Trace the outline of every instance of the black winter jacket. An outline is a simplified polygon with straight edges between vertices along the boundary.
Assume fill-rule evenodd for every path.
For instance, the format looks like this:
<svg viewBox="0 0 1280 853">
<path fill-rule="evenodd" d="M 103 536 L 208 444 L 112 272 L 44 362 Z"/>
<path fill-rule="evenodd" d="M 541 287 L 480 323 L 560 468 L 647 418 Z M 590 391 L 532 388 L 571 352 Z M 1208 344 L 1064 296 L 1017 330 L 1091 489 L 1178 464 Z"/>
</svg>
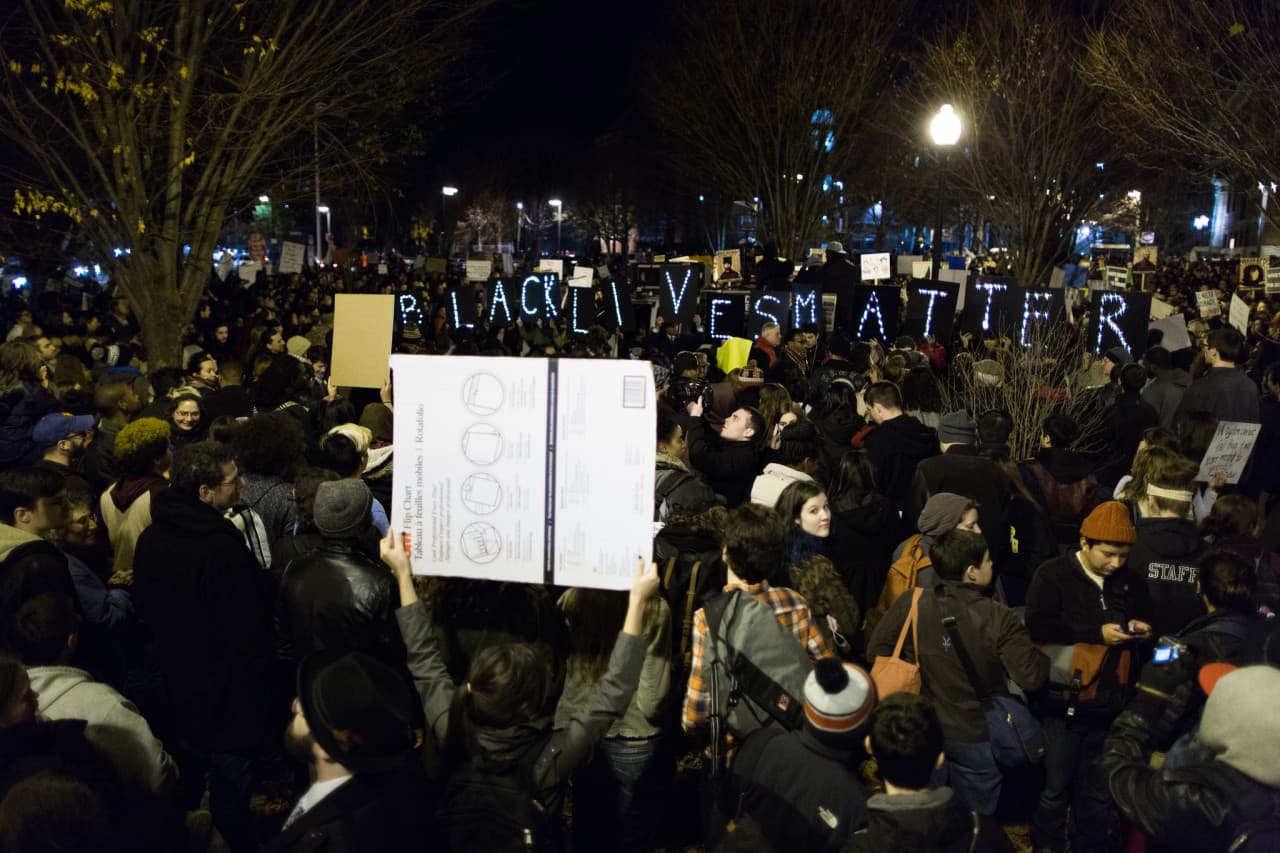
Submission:
<svg viewBox="0 0 1280 853">
<path fill-rule="evenodd" d="M 977 455 L 976 449 L 968 445 L 954 445 L 943 454 L 925 459 L 918 464 L 903 510 L 904 519 L 914 524 L 930 496 L 943 492 L 955 493 L 976 501 L 978 505 L 979 523 L 990 550 L 993 561 L 998 561 L 1009 547 L 1008 530 L 1003 528 L 1002 516 L 1008 502 L 1005 476 L 995 462 Z"/>
<path fill-rule="evenodd" d="M 279 698 L 272 692 L 274 663 L 270 636 L 269 575 L 261 570 L 239 531 L 215 509 L 169 488 L 152 496 L 152 524 L 139 536 L 134 559 L 134 589 L 136 608 L 153 633 L 158 662 L 181 734 L 197 747 L 214 751 L 250 752 L 278 736 L 271 715 Z"/>
<path fill-rule="evenodd" d="M 1152 769 L 1149 764 L 1153 734 L 1170 703 L 1143 692 L 1117 717 L 1108 734 L 1103 753 L 1094 766 L 1095 775 L 1110 800 L 1163 850 L 1190 851 L 1228 850 L 1248 823 L 1259 819 L 1280 805 L 1280 792 L 1255 781 L 1231 767 L 1216 760 L 1173 769 Z"/>
<path fill-rule="evenodd" d="M 868 800 L 868 825 L 854 834 L 844 848 L 844 853 L 1005 853 L 1014 849 L 1006 834 L 992 817 L 978 815 L 965 807 L 951 789 L 945 787 L 914 793 L 893 795 L 877 794 Z"/>
<path fill-rule="evenodd" d="M 32 464 L 41 456 L 32 436 L 35 425 L 43 416 L 59 409 L 59 402 L 48 389 L 36 382 L 26 380 L 0 392 L 0 470 Z"/>
<path fill-rule="evenodd" d="M 1050 644 L 1102 643 L 1101 626 L 1105 624 L 1122 624 L 1132 618 L 1150 623 L 1153 617 L 1151 600 L 1144 582 L 1126 567 L 1106 578 L 1101 589 L 1087 577 L 1078 557 L 1077 549 L 1040 565 L 1027 593 L 1026 624 L 1033 642 Z"/>
<path fill-rule="evenodd" d="M 705 476 L 707 484 L 718 494 L 724 497 L 728 506 L 733 507 L 745 502 L 750 496 L 752 484 L 762 468 L 754 441 L 726 441 L 708 432 L 701 418 L 684 416 L 680 418 L 687 435 L 690 460 L 694 468 Z"/>
<path fill-rule="evenodd" d="M 1205 550 L 1197 526 L 1187 519 L 1146 517 L 1138 519 L 1136 541 L 1128 557 L 1128 570 L 1144 580 L 1154 606 L 1151 623 L 1153 637 L 1180 632 L 1193 620 L 1205 614 L 1206 609 L 1197 589 L 1200 559 Z"/>
<path fill-rule="evenodd" d="M 926 426 L 914 417 L 904 414 L 877 425 L 863 440 L 863 444 L 876 470 L 878 490 L 899 508 L 904 502 L 918 463 L 922 460 L 938 454 L 939 449 L 936 431 Z"/>
<path fill-rule="evenodd" d="M 405 652 L 395 615 L 400 603 L 395 580 L 382 564 L 365 553 L 356 541 L 325 539 L 318 549 L 295 559 L 286 567 L 275 607 L 274 622 L 275 649 L 278 658 L 293 663 L 318 650 L 362 651 L 392 666 L 404 666 Z"/>
</svg>

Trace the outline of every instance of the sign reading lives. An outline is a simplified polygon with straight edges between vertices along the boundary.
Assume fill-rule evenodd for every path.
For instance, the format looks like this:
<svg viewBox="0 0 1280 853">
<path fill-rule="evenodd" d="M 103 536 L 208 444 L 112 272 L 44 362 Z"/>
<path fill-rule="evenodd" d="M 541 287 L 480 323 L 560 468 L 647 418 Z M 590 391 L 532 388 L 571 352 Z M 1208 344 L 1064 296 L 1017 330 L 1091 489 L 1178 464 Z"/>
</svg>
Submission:
<svg viewBox="0 0 1280 853">
<path fill-rule="evenodd" d="M 650 559 L 655 455 L 653 437 L 656 415 L 653 379 L 648 363 L 622 360 L 540 359 L 393 355 L 390 360 L 396 389 L 397 465 L 393 476 L 392 525 L 406 534 L 414 573 L 621 590 L 630 588 L 638 554 Z"/>
</svg>

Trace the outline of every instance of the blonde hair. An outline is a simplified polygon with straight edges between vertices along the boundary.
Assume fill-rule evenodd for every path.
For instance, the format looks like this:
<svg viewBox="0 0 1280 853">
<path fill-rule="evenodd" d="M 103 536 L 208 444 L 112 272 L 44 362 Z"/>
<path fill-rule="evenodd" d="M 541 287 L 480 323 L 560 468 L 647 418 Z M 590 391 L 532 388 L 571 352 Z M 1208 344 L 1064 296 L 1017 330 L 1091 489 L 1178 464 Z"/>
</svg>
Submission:
<svg viewBox="0 0 1280 853">
<path fill-rule="evenodd" d="M 358 453 L 363 454 L 367 453 L 373 443 L 373 434 L 369 428 L 355 423 L 348 422 L 334 427 L 326 433 L 325 437 L 340 434 L 351 440 Z"/>
<path fill-rule="evenodd" d="M 1137 505 L 1138 501 L 1146 495 L 1146 486 L 1157 477 L 1164 479 L 1166 472 L 1174 470 L 1185 458 L 1175 450 L 1161 446 L 1155 445 L 1146 448 L 1136 455 L 1132 468 L 1132 478 L 1120 494 L 1120 500 L 1131 505 Z"/>
</svg>

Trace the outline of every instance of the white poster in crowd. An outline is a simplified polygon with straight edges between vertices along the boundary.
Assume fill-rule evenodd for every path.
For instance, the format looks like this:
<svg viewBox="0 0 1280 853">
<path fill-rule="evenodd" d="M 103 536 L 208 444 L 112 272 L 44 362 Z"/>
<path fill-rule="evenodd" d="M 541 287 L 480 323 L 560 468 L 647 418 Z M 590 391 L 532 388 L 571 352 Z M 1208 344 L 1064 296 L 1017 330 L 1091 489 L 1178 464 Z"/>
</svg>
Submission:
<svg viewBox="0 0 1280 853">
<path fill-rule="evenodd" d="M 1150 322 L 1149 329 L 1159 329 L 1163 334 L 1162 347 L 1173 352 L 1192 346 L 1184 317 L 1180 314 L 1173 314 Z"/>
<path fill-rule="evenodd" d="M 1230 325 L 1234 327 L 1243 335 L 1247 336 L 1248 332 L 1248 324 L 1250 312 L 1249 306 L 1238 294 L 1232 294 L 1231 301 L 1229 307 L 1228 321 Z"/>
<path fill-rule="evenodd" d="M 242 282 L 246 287 L 254 283 L 258 273 L 263 268 L 261 263 L 254 261 L 247 261 L 238 266 L 238 275 Z"/>
<path fill-rule="evenodd" d="M 305 252 L 305 246 L 299 243 L 286 241 L 282 243 L 278 270 L 279 274 L 294 274 L 301 273 L 303 267 Z"/>
<path fill-rule="evenodd" d="M 377 263 L 376 271 L 378 275 L 387 275 L 389 271 L 388 263 L 383 262 Z"/>
<path fill-rule="evenodd" d="M 393 355 L 390 360 L 396 392 L 395 421 L 397 462 L 393 475 L 392 526 L 405 534 L 415 574 L 613 589 L 629 589 L 640 555 L 647 561 L 652 550 L 656 406 L 652 372 L 646 362 L 619 360 L 539 359 Z"/>
<path fill-rule="evenodd" d="M 835 331 L 836 312 L 838 303 L 838 294 L 822 294 L 822 306 L 825 330 L 828 335 Z"/>
<path fill-rule="evenodd" d="M 1056 266 L 1052 269 L 1049 285 L 1049 289 L 1060 289 L 1064 287 L 1065 277 L 1065 269 Z"/>
<path fill-rule="evenodd" d="M 913 279 L 923 279 L 927 280 L 931 279 L 931 262 L 921 260 L 917 260 L 912 262 L 910 273 Z"/>
<path fill-rule="evenodd" d="M 966 285 L 970 271 L 964 270 L 957 270 L 941 269 L 939 273 L 939 281 L 957 284 L 957 302 L 956 309 L 957 313 L 962 311 L 965 305 L 966 291 Z"/>
<path fill-rule="evenodd" d="M 564 281 L 564 261 L 561 259 L 541 259 L 538 264 L 536 272 L 553 272 Z"/>
<path fill-rule="evenodd" d="M 1108 266 L 1106 269 L 1106 289 L 1114 291 L 1126 290 L 1127 285 L 1128 270 L 1124 267 L 1120 266 Z"/>
<path fill-rule="evenodd" d="M 865 282 L 886 280 L 890 278 L 890 253 L 885 253 L 861 254 L 861 280 Z"/>
<path fill-rule="evenodd" d="M 897 259 L 897 269 L 896 271 L 898 275 L 910 275 L 916 279 L 922 276 L 915 275 L 915 264 L 923 262 L 923 256 L 919 255 L 899 255 Z"/>
<path fill-rule="evenodd" d="M 502 255 L 502 259 L 503 275 L 513 275 L 515 271 L 513 254 L 509 252 L 504 252 Z"/>
<path fill-rule="evenodd" d="M 468 259 L 466 263 L 466 277 L 468 281 L 479 282 L 485 282 L 490 278 L 492 271 L 492 260 Z"/>
<path fill-rule="evenodd" d="M 225 282 L 228 276 L 234 267 L 234 258 L 231 253 L 227 252 L 222 255 L 218 263 L 216 270 L 218 276 L 221 281 Z"/>
<path fill-rule="evenodd" d="M 1196 300 L 1200 316 L 1205 319 L 1221 316 L 1221 309 L 1215 292 L 1210 290 L 1203 290 L 1196 293 Z"/>
<path fill-rule="evenodd" d="M 573 276 L 567 281 L 568 287 L 583 288 L 590 288 L 593 282 L 594 274 L 593 268 L 589 266 L 575 266 L 573 270 Z"/>
<path fill-rule="evenodd" d="M 1225 421 L 1220 421 L 1205 456 L 1204 455 L 1196 480 L 1209 483 L 1219 473 L 1226 474 L 1226 483 L 1233 484 L 1238 483 L 1251 453 L 1261 428 L 1260 424 Z"/>
<path fill-rule="evenodd" d="M 1280 263 L 1272 260 L 1266 270 L 1265 283 L 1265 293 L 1269 295 L 1280 294 Z"/>
<path fill-rule="evenodd" d="M 420 254 L 414 258 L 412 265 L 412 269 L 419 270 L 424 268 L 426 260 L 424 255 Z"/>
<path fill-rule="evenodd" d="M 1177 312 L 1174 306 L 1164 301 L 1158 297 L 1153 296 L 1149 315 L 1152 320 L 1160 320 L 1171 316 Z"/>
</svg>

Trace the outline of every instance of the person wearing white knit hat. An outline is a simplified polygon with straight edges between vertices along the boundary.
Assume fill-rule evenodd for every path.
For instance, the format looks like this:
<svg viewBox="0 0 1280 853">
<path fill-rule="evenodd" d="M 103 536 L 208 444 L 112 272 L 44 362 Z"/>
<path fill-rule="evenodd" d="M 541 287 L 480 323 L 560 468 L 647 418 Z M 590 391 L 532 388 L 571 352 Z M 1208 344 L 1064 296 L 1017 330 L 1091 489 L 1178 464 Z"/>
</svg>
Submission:
<svg viewBox="0 0 1280 853">
<path fill-rule="evenodd" d="M 866 724 L 876 703 L 875 687 L 867 673 L 859 667 L 831 658 L 821 658 L 815 664 L 804 685 L 804 723 L 798 731 L 785 731 L 776 727 L 762 728 L 747 738 L 731 765 L 731 783 L 738 809 L 727 827 L 724 849 L 739 849 L 746 840 L 743 827 L 758 828 L 774 850 L 836 850 L 866 819 L 865 797 L 856 765 L 862 758 Z"/>
</svg>

